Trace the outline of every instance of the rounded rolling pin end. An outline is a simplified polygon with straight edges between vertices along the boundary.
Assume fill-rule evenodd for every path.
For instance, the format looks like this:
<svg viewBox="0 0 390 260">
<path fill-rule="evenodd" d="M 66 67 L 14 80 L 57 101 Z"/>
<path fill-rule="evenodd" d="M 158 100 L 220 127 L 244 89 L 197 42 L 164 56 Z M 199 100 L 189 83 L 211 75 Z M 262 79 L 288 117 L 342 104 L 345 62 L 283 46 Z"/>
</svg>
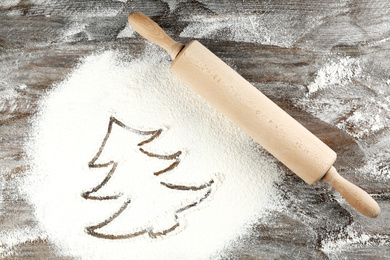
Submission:
<svg viewBox="0 0 390 260">
<path fill-rule="evenodd" d="M 358 211 L 365 216 L 372 218 L 377 217 L 381 211 L 379 206 L 377 202 L 366 192 L 357 186 L 351 183 L 338 174 L 335 168 L 332 166 L 331 168 L 325 175 L 322 179 L 322 181 L 326 182 L 333 186 L 344 198 L 350 205 Z"/>
<path fill-rule="evenodd" d="M 132 18 L 140 14 L 140 13 L 135 11 L 131 13 L 128 15 L 129 22 L 131 19 L 134 19 Z"/>
<path fill-rule="evenodd" d="M 175 41 L 168 36 L 158 24 L 145 15 L 139 12 L 133 12 L 128 15 L 128 22 L 134 29 L 138 33 L 148 40 L 158 45 L 164 49 L 168 52 L 172 59 L 175 59 L 179 52 L 184 48 L 183 44 Z"/>
<path fill-rule="evenodd" d="M 138 29 L 134 28 L 138 26 L 139 21 L 143 21 L 147 19 L 145 17 L 142 13 L 134 11 L 135 12 L 130 13 L 128 16 L 128 21 L 130 25 L 136 30 Z"/>
</svg>

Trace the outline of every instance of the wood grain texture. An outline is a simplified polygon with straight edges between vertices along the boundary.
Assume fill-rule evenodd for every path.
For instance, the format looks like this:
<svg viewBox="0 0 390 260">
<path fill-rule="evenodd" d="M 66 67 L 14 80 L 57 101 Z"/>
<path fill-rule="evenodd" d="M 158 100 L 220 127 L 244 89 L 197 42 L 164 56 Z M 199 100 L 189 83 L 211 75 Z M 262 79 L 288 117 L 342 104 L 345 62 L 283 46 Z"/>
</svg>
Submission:
<svg viewBox="0 0 390 260">
<path fill-rule="evenodd" d="M 175 40 L 186 43 L 192 39 L 182 33 L 196 22 L 196 17 L 203 19 L 247 19 L 259 22 L 253 29 L 263 28 L 256 41 L 235 41 L 234 23 L 229 23 L 206 34 L 194 31 L 194 37 L 201 36 L 197 39 L 337 152 L 338 156 L 335 166 L 344 177 L 362 187 L 377 200 L 383 212 L 376 220 L 367 219 L 352 210 L 331 188 L 324 184 L 309 186 L 284 167 L 286 175 L 279 187 L 287 205 L 285 212 L 274 212 L 269 219 L 253 227 L 250 237 L 241 241 L 229 250 L 233 259 L 390 259 L 390 172 L 390 149 L 386 142 L 389 137 L 389 126 L 384 126 L 380 131 L 357 138 L 355 134 L 364 130 L 359 121 L 347 121 L 355 111 L 363 111 L 370 104 L 389 103 L 390 55 L 390 2 L 385 0 L 361 1 L 334 0 L 320 1 L 308 0 L 240 1 L 226 0 L 206 1 L 188 0 L 166 1 L 82 1 L 60 0 L 34 2 L 21 0 L 0 2 L 0 193 L 0 231 L 10 233 L 19 228 L 33 230 L 37 224 L 33 214 L 33 208 L 20 193 L 16 185 L 18 177 L 23 175 L 29 166 L 25 151 L 26 138 L 31 131 L 32 120 L 39 111 L 39 102 L 44 94 L 64 79 L 83 57 L 102 50 L 115 49 L 134 54 L 142 53 L 146 42 L 139 36 L 124 38 L 117 37 L 127 24 L 127 15 L 135 9 L 151 17 Z M 319 70 L 330 61 L 344 57 L 356 59 L 364 70 L 365 76 L 352 78 L 340 90 L 315 92 L 307 99 L 307 86 L 314 81 Z M 3 259 L 73 259 L 59 255 L 54 245 L 43 239 L 34 240 L 15 245 L 12 250 L 14 254 Z M 318 105 L 316 112 L 332 107 L 333 103 L 350 104 L 351 109 L 327 123 L 325 118 L 318 118 L 306 108 L 313 103 Z M 359 241 L 325 253 L 324 246 L 328 240 L 348 241 L 350 235 L 347 231 L 352 227 L 357 236 L 370 235 L 370 240 L 365 243 Z M 373 162 L 374 167 L 365 171 L 365 166 Z M 370 170 L 377 171 L 377 175 L 371 174 Z M 219 20 L 209 20 L 212 25 Z"/>
</svg>

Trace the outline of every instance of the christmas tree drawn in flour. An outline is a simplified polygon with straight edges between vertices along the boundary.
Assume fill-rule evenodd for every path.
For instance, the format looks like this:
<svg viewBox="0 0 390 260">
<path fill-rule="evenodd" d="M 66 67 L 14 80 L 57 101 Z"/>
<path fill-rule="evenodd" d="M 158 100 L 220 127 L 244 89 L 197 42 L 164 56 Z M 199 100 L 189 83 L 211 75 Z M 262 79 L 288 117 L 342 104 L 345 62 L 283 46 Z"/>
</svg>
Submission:
<svg viewBox="0 0 390 260">
<path fill-rule="evenodd" d="M 105 171 L 105 176 L 101 182 L 91 189 L 81 194 L 82 198 L 108 203 L 115 202 L 118 207 L 114 212 L 102 212 L 102 216 L 106 216 L 104 220 L 97 224 L 91 225 L 85 228 L 86 233 L 95 237 L 109 239 L 127 239 L 147 234 L 152 238 L 161 237 L 179 228 L 180 224 L 179 214 L 198 205 L 210 196 L 215 187 L 215 182 L 212 178 L 200 185 L 176 184 L 161 180 L 165 174 L 181 174 L 178 170 L 181 159 L 182 151 L 171 154 L 163 155 L 149 152 L 143 146 L 151 143 L 163 133 L 162 129 L 151 131 L 142 131 L 130 127 L 111 116 L 107 132 L 97 153 L 87 165 L 92 169 L 100 168 Z"/>
</svg>

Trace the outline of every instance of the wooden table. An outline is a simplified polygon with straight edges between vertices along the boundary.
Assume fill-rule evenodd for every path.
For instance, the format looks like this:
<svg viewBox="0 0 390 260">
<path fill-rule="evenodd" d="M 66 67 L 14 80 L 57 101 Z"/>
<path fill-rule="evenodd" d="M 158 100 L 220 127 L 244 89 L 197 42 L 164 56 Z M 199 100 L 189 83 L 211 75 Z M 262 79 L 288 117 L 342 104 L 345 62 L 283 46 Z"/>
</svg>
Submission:
<svg viewBox="0 0 390 260">
<path fill-rule="evenodd" d="M 130 37 L 117 37 L 126 27 L 128 14 L 133 10 L 143 12 L 159 23 L 174 39 L 186 43 L 191 39 L 183 32 L 197 21 L 209 21 L 212 26 L 220 18 L 232 20 L 248 19 L 257 35 L 250 36 L 249 31 L 240 38 L 232 22 L 206 33 L 197 32 L 201 42 L 315 134 L 338 153 L 337 167 L 344 176 L 369 192 L 380 204 L 383 213 L 376 219 L 368 219 L 356 213 L 335 194 L 331 188 L 323 184 L 309 186 L 285 168 L 285 180 L 279 187 L 288 205 L 286 212 L 276 214 L 265 223 L 254 226 L 250 240 L 243 241 L 230 250 L 233 259 L 390 259 L 390 171 L 390 144 L 385 142 L 390 136 L 389 125 L 383 125 L 379 131 L 374 131 L 362 136 L 357 135 L 365 126 L 348 119 L 357 110 L 368 106 L 367 99 L 373 107 L 378 103 L 389 105 L 390 63 L 390 2 L 385 0 L 357 1 L 337 0 L 320 0 L 221 1 L 185 0 L 169 1 L 59 0 L 34 2 L 21 0 L 0 2 L 0 184 L 3 199 L 0 203 L 0 232 L 10 232 L 19 228 L 34 228 L 36 224 L 32 211 L 33 205 L 29 205 L 18 191 L 15 180 L 26 171 L 29 163 L 24 150 L 25 138 L 29 135 L 34 115 L 39 111 L 38 104 L 43 94 L 65 78 L 81 58 L 100 50 L 114 49 L 132 53 L 141 53 L 145 46 L 144 39 L 137 35 Z M 363 71 L 361 75 L 343 78 L 342 83 L 348 85 L 318 91 L 307 97 L 307 88 L 316 78 L 321 68 L 344 59 L 358 61 Z M 14 254 L 3 259 L 60 259 L 51 243 L 38 239 L 13 246 Z M 330 120 L 322 110 L 331 107 L 333 101 L 342 104 L 351 102 L 356 106 L 344 115 Z M 349 245 L 330 252 L 324 253 L 324 242 L 338 237 L 337 241 L 350 241 Z M 390 112 L 384 108 L 381 119 L 385 123 L 390 121 Z M 360 239 L 351 243 L 350 227 Z M 375 175 L 363 167 L 371 162 Z M 369 241 L 363 241 L 365 235 L 370 235 Z M 312 107 L 324 100 L 323 106 Z"/>
</svg>

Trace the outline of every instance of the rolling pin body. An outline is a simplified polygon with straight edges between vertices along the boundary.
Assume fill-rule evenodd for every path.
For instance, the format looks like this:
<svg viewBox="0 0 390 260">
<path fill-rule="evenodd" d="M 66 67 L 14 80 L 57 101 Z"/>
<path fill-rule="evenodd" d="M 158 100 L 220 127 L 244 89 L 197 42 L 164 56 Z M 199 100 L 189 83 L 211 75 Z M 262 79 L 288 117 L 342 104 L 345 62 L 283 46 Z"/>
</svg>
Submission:
<svg viewBox="0 0 390 260">
<path fill-rule="evenodd" d="M 306 182 L 312 184 L 320 180 L 332 166 L 336 159 L 336 153 L 263 94 L 204 46 L 197 41 L 192 41 L 178 54 L 172 64 L 171 71 L 177 76 L 251 137 Z"/>
</svg>

